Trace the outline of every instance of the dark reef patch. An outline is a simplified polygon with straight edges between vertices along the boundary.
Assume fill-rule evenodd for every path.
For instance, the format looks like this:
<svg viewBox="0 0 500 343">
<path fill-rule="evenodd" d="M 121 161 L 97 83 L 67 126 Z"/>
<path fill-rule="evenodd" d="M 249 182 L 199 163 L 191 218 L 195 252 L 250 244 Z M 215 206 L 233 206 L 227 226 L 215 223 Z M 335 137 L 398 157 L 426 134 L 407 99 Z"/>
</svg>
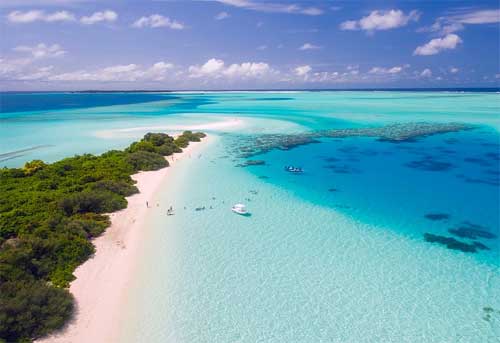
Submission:
<svg viewBox="0 0 500 343">
<path fill-rule="evenodd" d="M 441 213 L 428 213 L 430 214 L 426 214 L 425 217 L 426 218 L 433 221 L 438 221 L 447 220 L 451 217 L 450 216 L 449 214 Z"/>
<path fill-rule="evenodd" d="M 410 168 L 415 169 L 426 171 L 432 171 L 434 172 L 445 171 L 449 170 L 454 167 L 451 163 L 433 160 L 432 158 L 428 157 L 425 158 L 421 160 L 412 161 L 408 163 L 405 164 L 405 166 Z"/>
<path fill-rule="evenodd" d="M 421 122 L 419 123 L 412 123 L 396 124 L 378 127 L 358 128 L 336 129 L 306 132 L 295 134 L 267 134 L 247 136 L 238 136 L 238 145 L 234 150 L 241 157 L 249 157 L 267 152 L 274 149 L 287 150 L 303 145 L 320 142 L 316 139 L 327 138 L 372 137 L 384 142 L 398 143 L 411 142 L 417 139 L 433 135 L 473 129 L 474 126 L 458 123 L 429 123 Z M 338 150 L 345 153 L 353 152 L 358 148 L 344 147 Z"/>
<path fill-rule="evenodd" d="M 468 183 L 475 183 L 488 185 L 493 186 L 500 186 L 500 180 L 496 179 L 481 179 L 465 177 L 464 180 Z"/>
<path fill-rule="evenodd" d="M 500 149 L 500 144 L 494 143 L 482 143 L 479 145 L 486 147 L 493 147 L 497 149 Z"/>
<path fill-rule="evenodd" d="M 437 235 L 432 234 L 428 233 L 424 233 L 424 241 L 431 243 L 437 243 L 445 246 L 449 249 L 454 250 L 458 250 L 464 252 L 476 253 L 478 248 L 473 244 L 469 244 L 455 239 L 455 238 Z"/>
<path fill-rule="evenodd" d="M 341 159 L 333 157 L 330 157 L 322 159 L 327 162 L 334 162 L 341 161 Z"/>
<path fill-rule="evenodd" d="M 343 174 L 353 174 L 360 173 L 362 172 L 358 169 L 345 164 L 341 165 L 330 165 L 324 166 L 324 168 L 332 170 L 334 173 Z"/>
<path fill-rule="evenodd" d="M 345 153 L 347 154 L 352 153 L 358 150 L 358 147 L 350 145 L 351 146 L 346 146 L 339 148 L 338 149 L 339 152 Z"/>
<path fill-rule="evenodd" d="M 461 238 L 466 238 L 470 239 L 475 240 L 479 238 L 490 239 L 494 239 L 498 237 L 489 231 L 484 227 L 480 225 L 471 223 L 466 221 L 456 228 L 451 229 L 447 230 L 452 234 Z"/>
<path fill-rule="evenodd" d="M 496 152 L 489 152 L 491 153 L 486 153 L 485 156 L 490 159 L 492 159 L 496 161 L 500 161 L 500 153 Z"/>
<path fill-rule="evenodd" d="M 438 147 L 438 150 L 443 153 L 446 154 L 456 154 L 457 152 L 455 150 L 447 149 L 443 147 Z"/>
<path fill-rule="evenodd" d="M 488 161 L 480 158 L 470 157 L 469 158 L 465 158 L 464 161 L 465 162 L 476 164 L 480 166 L 487 167 L 491 166 L 491 163 Z"/>
</svg>

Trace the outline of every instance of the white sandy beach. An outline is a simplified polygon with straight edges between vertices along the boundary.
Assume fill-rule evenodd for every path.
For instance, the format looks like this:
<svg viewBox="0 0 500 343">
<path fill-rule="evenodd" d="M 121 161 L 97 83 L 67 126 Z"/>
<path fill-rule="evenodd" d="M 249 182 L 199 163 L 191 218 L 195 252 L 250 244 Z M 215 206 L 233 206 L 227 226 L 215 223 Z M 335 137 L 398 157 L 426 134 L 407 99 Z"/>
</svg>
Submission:
<svg viewBox="0 0 500 343">
<path fill-rule="evenodd" d="M 195 123 L 187 125 L 176 125 L 172 124 L 168 125 L 146 126 L 131 127 L 122 129 L 104 130 L 94 132 L 94 135 L 99 138 L 110 139 L 118 137 L 116 136 L 127 137 L 135 137 L 137 133 L 157 131 L 168 132 L 178 132 L 186 130 L 198 131 L 215 130 L 235 130 L 242 127 L 245 122 L 239 118 L 227 118 L 223 120 L 219 120 L 215 122 Z"/>
<path fill-rule="evenodd" d="M 171 166 L 155 171 L 141 172 L 132 176 L 140 192 L 127 198 L 128 202 L 128 207 L 111 215 L 111 226 L 99 237 L 93 241 L 97 251 L 94 256 L 75 270 L 76 280 L 71 283 L 70 292 L 75 296 L 77 307 L 77 312 L 73 321 L 60 333 L 37 341 L 41 343 L 61 343 L 116 342 L 116 335 L 119 329 L 122 305 L 127 301 L 127 290 L 133 277 L 136 262 L 142 243 L 142 231 L 147 229 L 144 224 L 148 211 L 145 203 L 149 201 L 149 208 L 153 207 L 152 200 L 159 187 L 177 163 L 189 157 L 213 137 L 208 136 L 203 139 L 202 143 L 192 143 L 180 153 L 167 158 Z"/>
</svg>

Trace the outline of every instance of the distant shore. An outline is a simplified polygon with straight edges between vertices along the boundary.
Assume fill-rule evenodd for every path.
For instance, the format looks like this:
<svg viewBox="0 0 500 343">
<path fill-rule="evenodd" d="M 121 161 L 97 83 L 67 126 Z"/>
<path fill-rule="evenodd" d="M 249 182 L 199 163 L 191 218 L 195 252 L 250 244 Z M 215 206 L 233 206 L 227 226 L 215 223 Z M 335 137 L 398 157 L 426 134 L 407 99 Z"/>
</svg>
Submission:
<svg viewBox="0 0 500 343">
<path fill-rule="evenodd" d="M 208 135 L 200 142 L 193 142 L 180 153 L 167 157 L 170 166 L 159 170 L 142 172 L 132 175 L 140 192 L 127 198 L 128 204 L 127 208 L 111 214 L 111 226 L 100 236 L 93 241 L 96 249 L 94 256 L 75 270 L 76 280 L 71 283 L 70 291 L 76 299 L 77 309 L 74 319 L 59 333 L 37 340 L 40 343 L 76 343 L 99 342 L 115 342 L 119 331 L 122 305 L 126 303 L 127 289 L 132 281 L 136 263 L 142 242 L 142 232 L 147 229 L 144 224 L 149 209 L 154 206 L 152 200 L 163 182 L 175 165 L 195 152 L 214 138 Z"/>
<path fill-rule="evenodd" d="M 0 92 L 1 93 L 85 93 L 89 94 L 96 93 L 200 93 L 223 92 L 272 92 L 276 93 L 281 92 L 297 92 L 310 91 L 314 92 L 349 91 L 396 91 L 419 92 L 431 92 L 435 91 L 440 92 L 500 92 L 500 87 L 404 87 L 358 88 L 354 87 L 352 88 L 288 88 L 290 89 L 282 88 L 268 89 L 264 88 L 246 89 L 248 88 L 236 89 L 151 89 L 122 89 L 108 90 L 104 89 L 74 90 L 55 90 L 51 91 L 37 90 L 33 91 L 15 90 L 9 90 Z"/>
</svg>

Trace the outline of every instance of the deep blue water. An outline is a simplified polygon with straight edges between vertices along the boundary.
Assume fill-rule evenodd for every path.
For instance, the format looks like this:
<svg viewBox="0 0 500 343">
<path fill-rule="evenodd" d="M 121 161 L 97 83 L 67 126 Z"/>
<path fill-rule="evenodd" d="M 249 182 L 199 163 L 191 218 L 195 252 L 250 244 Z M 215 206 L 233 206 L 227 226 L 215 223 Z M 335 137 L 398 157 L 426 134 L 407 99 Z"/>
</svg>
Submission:
<svg viewBox="0 0 500 343">
<path fill-rule="evenodd" d="M 424 232 L 450 237 L 469 243 L 474 241 L 458 237 L 448 231 L 461 227 L 476 227 L 500 237 L 500 138 L 497 132 L 486 126 L 475 130 L 431 136 L 412 142 L 394 143 L 382 142 L 369 138 L 323 139 L 320 144 L 311 144 L 284 151 L 276 150 L 251 158 L 267 161 L 265 166 L 251 166 L 247 168 L 265 181 L 293 191 L 301 197 L 320 205 L 331 207 L 363 222 L 389 228 L 416 239 L 423 239 Z M 478 240 L 491 250 L 478 250 L 475 256 L 490 263 L 498 264 L 500 260 L 499 238 L 485 239 Z M 293 174 L 283 171 L 286 165 L 301 166 L 306 171 L 302 174 Z"/>
<path fill-rule="evenodd" d="M 168 94 L 144 93 L 68 93 L 51 92 L 37 93 L 9 92 L 0 92 L 0 113 L 13 112 L 40 111 L 69 109 L 105 106 L 140 103 L 171 99 L 175 99 L 176 97 Z"/>
</svg>

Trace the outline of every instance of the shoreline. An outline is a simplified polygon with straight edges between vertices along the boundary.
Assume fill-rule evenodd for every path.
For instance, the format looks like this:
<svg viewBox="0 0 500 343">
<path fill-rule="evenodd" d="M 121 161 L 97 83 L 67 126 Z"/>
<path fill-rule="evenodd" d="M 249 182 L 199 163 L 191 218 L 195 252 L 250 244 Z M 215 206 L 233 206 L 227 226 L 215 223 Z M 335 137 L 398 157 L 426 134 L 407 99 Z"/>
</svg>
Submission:
<svg viewBox="0 0 500 343">
<path fill-rule="evenodd" d="M 199 142 L 190 142 L 189 146 L 179 153 L 166 157 L 170 166 L 154 171 L 143 171 L 131 176 L 136 182 L 139 193 L 126 198 L 128 202 L 127 208 L 110 214 L 111 224 L 102 235 L 92 241 L 95 247 L 95 255 L 77 268 L 73 274 L 77 277 L 70 285 L 70 293 L 75 297 L 76 307 L 74 318 L 61 331 L 37 340 L 38 343 L 75 343 L 98 342 L 113 342 L 118 331 L 121 317 L 121 308 L 126 302 L 127 290 L 133 277 L 138 253 L 143 242 L 142 232 L 148 212 L 154 205 L 152 200 L 176 164 L 213 139 L 209 134 Z M 150 207 L 145 207 L 148 200 Z"/>
</svg>

